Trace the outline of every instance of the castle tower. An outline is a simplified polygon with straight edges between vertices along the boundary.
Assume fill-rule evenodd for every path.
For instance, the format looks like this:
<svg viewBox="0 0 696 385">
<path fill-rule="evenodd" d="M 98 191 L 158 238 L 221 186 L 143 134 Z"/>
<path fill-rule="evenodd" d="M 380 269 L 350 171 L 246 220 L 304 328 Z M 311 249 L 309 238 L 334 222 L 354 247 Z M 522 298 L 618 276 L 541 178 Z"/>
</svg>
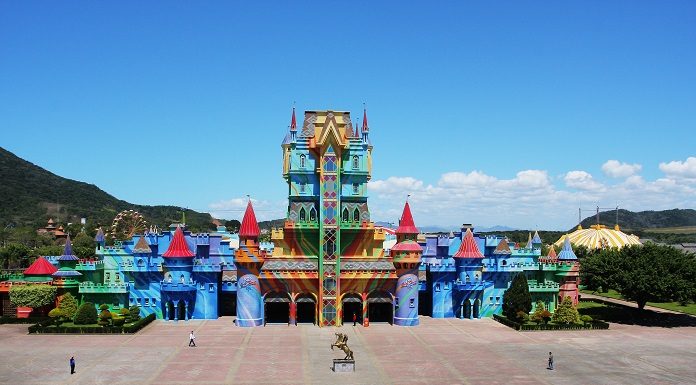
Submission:
<svg viewBox="0 0 696 385">
<path fill-rule="evenodd" d="M 58 259 L 60 268 L 52 274 L 53 280 L 53 285 L 58 287 L 58 296 L 62 296 L 64 293 L 69 292 L 77 298 L 78 288 L 82 273 L 75 270 L 79 258 L 75 256 L 72 250 L 71 241 L 69 234 L 67 236 L 63 254 Z"/>
<path fill-rule="evenodd" d="M 391 248 L 391 254 L 396 271 L 397 277 L 397 283 L 395 293 L 395 304 L 394 325 L 403 326 L 415 326 L 419 324 L 418 313 L 418 298 L 419 284 L 417 275 L 422 253 L 422 247 L 417 243 L 416 238 L 419 232 L 414 223 L 408 202 L 406 202 L 397 230 L 396 229 L 397 243 Z"/>
<path fill-rule="evenodd" d="M 459 293 L 459 297 L 455 299 L 460 308 L 458 314 L 460 318 L 481 318 L 481 306 L 484 287 L 482 277 L 482 260 L 484 256 L 479 249 L 470 228 L 467 228 L 463 236 L 462 242 L 458 250 L 453 256 L 456 262 L 456 266 L 458 278 L 457 286 Z"/>
<path fill-rule="evenodd" d="M 566 234 L 563 246 L 557 257 L 557 270 L 556 275 L 560 284 L 559 293 L 559 303 L 567 296 L 571 297 L 575 306 L 578 302 L 579 266 L 577 256 L 575 255 L 571 245 L 569 237 Z"/>
<path fill-rule="evenodd" d="M 260 229 L 257 222 L 251 201 L 249 199 L 242 221 L 239 232 L 240 242 L 239 247 L 236 252 L 235 259 L 239 276 L 237 294 L 237 325 L 243 327 L 248 327 L 259 326 L 263 324 L 263 300 L 259 278 L 260 269 L 263 264 L 264 260 L 263 256 L 260 251 L 258 240 L 260 233 Z"/>
<path fill-rule="evenodd" d="M 164 280 L 161 284 L 162 302 L 164 309 L 164 318 L 172 320 L 188 320 L 193 312 L 195 303 L 196 289 L 196 282 L 193 281 L 192 272 L 194 254 L 189 248 L 181 226 L 177 226 L 171 240 L 168 248 L 162 256 L 164 263 Z"/>
</svg>

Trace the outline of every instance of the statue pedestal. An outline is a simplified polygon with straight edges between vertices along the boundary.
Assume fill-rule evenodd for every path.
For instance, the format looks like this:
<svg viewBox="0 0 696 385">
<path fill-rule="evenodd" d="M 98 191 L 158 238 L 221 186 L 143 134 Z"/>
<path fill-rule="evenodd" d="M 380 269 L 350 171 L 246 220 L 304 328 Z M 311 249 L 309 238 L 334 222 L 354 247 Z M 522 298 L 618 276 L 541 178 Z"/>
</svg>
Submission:
<svg viewBox="0 0 696 385">
<path fill-rule="evenodd" d="M 334 359 L 333 361 L 333 365 L 332 370 L 335 372 L 354 372 L 355 370 L 355 361 L 353 360 L 341 359 Z"/>
</svg>

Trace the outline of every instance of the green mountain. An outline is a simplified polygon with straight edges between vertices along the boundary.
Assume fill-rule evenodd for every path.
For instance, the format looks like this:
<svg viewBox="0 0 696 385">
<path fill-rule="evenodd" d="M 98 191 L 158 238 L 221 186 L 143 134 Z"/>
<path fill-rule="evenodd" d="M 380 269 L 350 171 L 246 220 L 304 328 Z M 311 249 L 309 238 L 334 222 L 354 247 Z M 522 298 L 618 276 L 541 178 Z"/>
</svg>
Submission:
<svg viewBox="0 0 696 385">
<path fill-rule="evenodd" d="M 692 209 L 675 209 L 659 211 L 646 211 L 636 212 L 620 209 L 618 211 L 618 223 L 622 229 L 637 231 L 648 231 L 652 229 L 681 227 L 696 226 L 696 210 Z M 612 228 L 617 222 L 617 212 L 613 210 L 599 213 L 599 224 Z M 581 224 L 585 229 L 592 225 L 597 224 L 597 216 L 593 215 L 584 219 Z"/>
<path fill-rule="evenodd" d="M 23 159 L 0 147 L 0 227 L 11 225 L 16 227 L 29 226 L 36 228 L 44 226 L 49 217 L 61 223 L 79 223 L 81 217 L 87 218 L 88 224 L 108 227 L 118 212 L 129 208 L 142 214 L 148 224 L 165 227 L 174 222 L 179 222 L 182 217 L 182 208 L 174 206 L 149 206 L 132 204 L 114 197 L 94 185 L 61 177 Z M 213 218 L 207 213 L 201 213 L 191 210 L 186 210 L 186 222 L 189 228 L 196 231 L 214 229 Z"/>
</svg>

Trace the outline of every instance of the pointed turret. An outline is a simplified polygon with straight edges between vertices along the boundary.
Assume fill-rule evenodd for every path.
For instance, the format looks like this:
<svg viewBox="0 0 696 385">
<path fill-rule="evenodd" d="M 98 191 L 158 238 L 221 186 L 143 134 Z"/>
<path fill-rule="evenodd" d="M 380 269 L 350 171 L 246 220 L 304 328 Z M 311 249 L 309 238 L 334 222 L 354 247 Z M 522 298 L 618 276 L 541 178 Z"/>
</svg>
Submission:
<svg viewBox="0 0 696 385">
<path fill-rule="evenodd" d="M 260 229 L 256 219 L 251 200 L 249 200 L 246 210 L 244 214 L 239 233 L 240 238 L 258 238 L 260 234 Z"/>
<path fill-rule="evenodd" d="M 39 257 L 32 265 L 22 273 L 26 276 L 42 276 L 49 277 L 58 270 L 54 265 L 49 262 L 43 257 Z"/>
<path fill-rule="evenodd" d="M 178 226 L 175 231 L 171 242 L 168 248 L 162 257 L 173 258 L 177 258 L 194 257 L 196 254 L 192 253 L 188 246 L 181 226 Z"/>
<path fill-rule="evenodd" d="M 68 234 L 65 245 L 64 246 L 64 251 L 62 256 L 58 258 L 58 261 L 76 261 L 80 259 L 78 257 L 74 255 L 72 248 L 71 241 L 69 234 Z"/>
<path fill-rule="evenodd" d="M 530 231 L 528 235 L 528 240 L 526 244 L 525 248 L 530 249 L 534 248 L 533 247 L 532 236 Z"/>
<path fill-rule="evenodd" d="M 507 239 L 502 239 L 494 251 L 493 254 L 498 255 L 511 255 L 511 250 L 508 243 Z"/>
<path fill-rule="evenodd" d="M 296 120 L 295 107 L 293 106 L 291 119 L 290 128 L 290 140 L 292 143 L 296 143 L 296 131 L 297 133 Z"/>
<path fill-rule="evenodd" d="M 366 112 L 366 108 L 364 108 L 364 114 L 362 124 L 362 139 L 364 143 L 368 143 L 369 141 L 369 128 L 367 116 Z"/>
<path fill-rule="evenodd" d="M 473 234 L 469 228 L 467 228 L 461 244 L 457 252 L 452 256 L 455 258 L 484 258 L 483 254 L 480 251 L 474 239 Z"/>
<path fill-rule="evenodd" d="M 414 223 L 409 204 L 410 203 L 406 202 L 403 211 L 399 224 L 398 228 L 396 230 L 397 237 L 407 235 L 417 235 L 419 232 Z"/>
<path fill-rule="evenodd" d="M 558 255 L 558 260 L 561 261 L 572 261 L 577 260 L 577 256 L 575 255 L 570 242 L 568 235 L 565 236 L 564 244 L 562 249 Z"/>
<path fill-rule="evenodd" d="M 532 239 L 532 245 L 536 247 L 536 246 L 540 246 L 542 243 L 542 241 L 537 231 L 536 230 Z"/>
<path fill-rule="evenodd" d="M 149 254 L 152 252 L 150 247 L 147 241 L 145 236 L 143 235 L 138 241 L 135 245 L 133 249 L 133 253 L 142 254 Z"/>
</svg>

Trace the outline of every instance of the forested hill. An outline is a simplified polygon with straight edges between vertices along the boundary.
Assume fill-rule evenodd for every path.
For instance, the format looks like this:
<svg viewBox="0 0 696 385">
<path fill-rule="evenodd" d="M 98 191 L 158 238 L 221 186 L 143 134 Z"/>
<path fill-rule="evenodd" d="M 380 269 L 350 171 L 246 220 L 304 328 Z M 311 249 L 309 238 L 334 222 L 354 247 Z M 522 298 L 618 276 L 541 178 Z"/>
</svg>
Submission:
<svg viewBox="0 0 696 385">
<path fill-rule="evenodd" d="M 638 231 L 650 229 L 661 228 L 696 226 L 696 210 L 692 209 L 675 209 L 659 211 L 646 211 L 636 212 L 620 209 L 618 212 L 618 223 L 622 229 Z M 613 227 L 616 223 L 616 210 L 600 212 L 599 217 L 599 223 L 608 227 Z M 581 223 L 584 228 L 586 228 L 597 223 L 597 218 L 595 214 L 584 219 Z"/>
<path fill-rule="evenodd" d="M 149 224 L 165 227 L 171 223 L 180 221 L 182 217 L 181 208 L 174 206 L 148 206 L 132 204 L 114 197 L 94 185 L 61 177 L 23 159 L 0 147 L 0 211 L 0 227 L 11 225 L 17 227 L 25 226 L 40 227 L 45 225 L 47 219 L 51 217 L 61 223 L 71 222 L 76 223 L 83 217 L 87 218 L 89 224 L 108 226 L 118 212 L 127 209 L 132 209 L 141 213 Z M 207 213 L 201 213 L 191 210 L 186 210 L 186 221 L 189 228 L 196 231 L 214 229 L 211 216 Z"/>
</svg>

